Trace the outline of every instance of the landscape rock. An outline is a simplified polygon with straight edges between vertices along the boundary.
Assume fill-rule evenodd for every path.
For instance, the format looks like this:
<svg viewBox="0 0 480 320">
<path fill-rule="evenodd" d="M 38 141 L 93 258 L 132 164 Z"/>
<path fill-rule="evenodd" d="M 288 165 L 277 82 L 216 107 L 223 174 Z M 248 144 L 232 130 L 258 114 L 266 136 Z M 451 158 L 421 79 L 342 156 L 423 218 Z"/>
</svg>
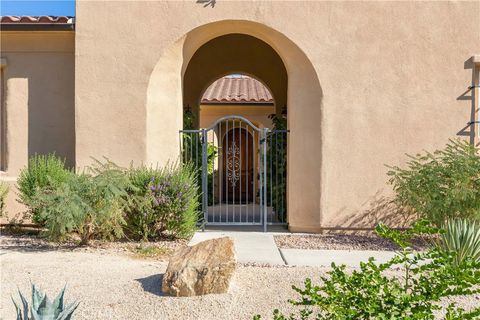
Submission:
<svg viewBox="0 0 480 320">
<path fill-rule="evenodd" d="M 177 296 L 191 296 L 211 294 L 227 293 L 231 279 L 235 270 L 236 262 L 234 243 L 232 239 L 228 237 L 223 238 L 213 239 L 201 242 L 194 246 L 182 248 L 173 254 L 170 260 L 162 282 L 162 291 L 167 294 Z"/>
</svg>

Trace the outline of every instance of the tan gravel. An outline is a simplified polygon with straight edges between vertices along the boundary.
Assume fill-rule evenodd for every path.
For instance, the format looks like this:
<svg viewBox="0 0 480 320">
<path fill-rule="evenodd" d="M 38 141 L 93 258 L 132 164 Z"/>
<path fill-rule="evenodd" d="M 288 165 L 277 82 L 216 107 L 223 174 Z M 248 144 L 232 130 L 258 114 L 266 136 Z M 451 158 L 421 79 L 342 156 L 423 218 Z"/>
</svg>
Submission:
<svg viewBox="0 0 480 320">
<path fill-rule="evenodd" d="M 161 276 L 166 268 L 166 263 L 149 260 L 132 259 L 126 256 L 88 252 L 75 252 L 55 251 L 31 252 L 3 251 L 1 258 L 1 298 L 0 319 L 14 319 L 14 308 L 10 298 L 12 294 L 18 301 L 16 294 L 17 287 L 26 294 L 30 294 L 30 282 L 34 283 L 53 296 L 67 283 L 66 302 L 77 300 L 81 302 L 74 319 L 252 319 L 253 314 L 260 313 L 266 316 L 276 307 L 288 308 L 287 299 L 292 297 L 291 283 L 301 284 L 305 277 L 318 275 L 318 270 L 307 268 L 282 268 L 238 267 L 229 294 L 209 295 L 201 297 L 181 298 L 161 296 Z"/>
<path fill-rule="evenodd" d="M 275 235 L 274 239 L 278 247 L 282 249 L 315 249 L 338 250 L 368 250 L 391 251 L 395 251 L 399 249 L 399 247 L 390 241 L 382 238 L 372 233 L 365 233 L 363 234 L 302 234 L 280 235 Z M 431 240 L 424 238 L 416 238 L 411 245 L 417 250 L 421 250 L 425 248 Z"/>
<path fill-rule="evenodd" d="M 30 250 L 22 246 L 4 246 L 0 253 L 1 265 L 1 294 L 0 319 L 14 319 L 14 309 L 11 299 L 11 295 L 18 299 L 16 292 L 17 287 L 28 296 L 31 290 L 30 282 L 34 283 L 53 296 L 67 283 L 66 302 L 77 300 L 81 302 L 74 319 L 176 319 L 230 319 L 234 320 L 247 319 L 258 313 L 271 320 L 271 312 L 275 307 L 287 312 L 293 310 L 286 300 L 297 297 L 291 288 L 292 284 L 301 285 L 306 277 L 312 278 L 315 283 L 327 270 L 323 268 L 299 267 L 272 267 L 238 266 L 229 294 L 182 298 L 161 296 L 161 276 L 166 268 L 166 262 L 136 259 L 124 253 L 105 250 L 60 250 L 44 249 Z M 465 305 L 477 305 L 479 301 L 478 296 L 462 300 Z M 0 237 L 3 245 L 4 237 Z"/>
</svg>

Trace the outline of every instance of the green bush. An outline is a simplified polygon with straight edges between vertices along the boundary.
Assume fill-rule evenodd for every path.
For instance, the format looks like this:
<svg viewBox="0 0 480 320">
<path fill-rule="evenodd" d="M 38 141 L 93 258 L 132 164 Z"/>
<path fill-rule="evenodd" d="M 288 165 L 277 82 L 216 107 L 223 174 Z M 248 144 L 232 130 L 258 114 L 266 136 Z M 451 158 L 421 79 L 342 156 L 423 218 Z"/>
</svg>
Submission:
<svg viewBox="0 0 480 320">
<path fill-rule="evenodd" d="M 443 250 L 449 251 L 454 254 L 456 263 L 460 264 L 467 259 L 472 259 L 480 264 L 480 222 L 463 219 L 454 219 L 452 220 L 448 220 L 445 226 L 445 232 L 442 234 L 440 242 L 440 248 Z"/>
<path fill-rule="evenodd" d="M 446 147 L 433 153 L 428 152 L 414 156 L 409 156 L 411 160 L 406 164 L 406 168 L 392 167 L 388 174 L 395 193 L 395 201 L 400 206 L 414 211 L 422 218 L 430 220 L 438 226 L 442 226 L 449 218 L 461 218 L 480 219 L 480 153 L 478 148 L 462 140 L 450 140 Z"/>
<path fill-rule="evenodd" d="M 126 233 L 136 238 L 146 240 L 161 237 L 188 237 L 195 231 L 198 215 L 198 195 L 197 174 L 192 165 L 186 165 L 172 164 L 160 169 L 156 169 L 144 167 L 134 168 L 129 171 L 131 186 L 129 190 L 128 203 L 126 210 Z"/>
<path fill-rule="evenodd" d="M 94 238 L 113 239 L 122 237 L 124 221 L 123 214 L 129 181 L 124 169 L 118 167 L 110 161 L 102 162 L 96 161 L 94 165 L 87 168 L 84 173 L 72 175 L 55 189 L 43 189 L 36 196 L 33 202 L 42 204 L 39 216 L 45 222 L 47 236 L 55 240 L 62 239 L 68 234 L 74 232 L 79 233 L 81 240 L 81 244 L 87 244 L 90 239 Z"/>
<path fill-rule="evenodd" d="M 472 319 L 480 317 L 480 306 L 468 312 L 451 304 L 443 309 L 439 303 L 441 299 L 461 295 L 476 294 L 480 292 L 480 264 L 470 259 L 455 263 L 455 256 L 452 252 L 437 250 L 436 246 L 424 252 L 414 252 L 411 248 L 411 238 L 416 235 L 437 233 L 438 229 L 430 227 L 423 220 L 415 224 L 413 229 L 403 232 L 393 230 L 383 225 L 377 227 L 378 234 L 396 243 L 401 249 L 396 256 L 386 263 L 379 264 L 372 258 L 360 264 L 360 269 L 349 273 L 345 267 L 332 264 L 332 268 L 322 280 L 322 284 L 314 285 L 310 279 L 306 279 L 304 288 L 292 287 L 301 297 L 297 300 L 290 301 L 294 306 L 303 306 L 298 315 L 286 316 L 276 309 L 274 315 L 274 320 L 299 319 L 332 319 L 354 320 L 361 319 L 434 319 L 434 314 L 439 311 L 446 313 L 446 319 Z M 399 266 L 403 276 L 399 277 L 386 276 L 386 271 Z M 253 318 L 260 319 L 260 315 Z"/>
<path fill-rule="evenodd" d="M 6 212 L 5 211 L 5 206 L 6 198 L 8 194 L 9 190 L 9 187 L 7 183 L 0 181 L 0 217 L 3 217 Z"/>
<path fill-rule="evenodd" d="M 21 170 L 17 182 L 20 201 L 28 207 L 31 214 L 33 222 L 41 224 L 46 222 L 39 217 L 39 213 L 42 209 L 44 205 L 36 196 L 39 191 L 54 190 L 67 180 L 72 173 L 64 167 L 66 162 L 53 154 L 49 154 L 47 155 L 36 155 L 30 158 L 27 167 Z"/>
</svg>

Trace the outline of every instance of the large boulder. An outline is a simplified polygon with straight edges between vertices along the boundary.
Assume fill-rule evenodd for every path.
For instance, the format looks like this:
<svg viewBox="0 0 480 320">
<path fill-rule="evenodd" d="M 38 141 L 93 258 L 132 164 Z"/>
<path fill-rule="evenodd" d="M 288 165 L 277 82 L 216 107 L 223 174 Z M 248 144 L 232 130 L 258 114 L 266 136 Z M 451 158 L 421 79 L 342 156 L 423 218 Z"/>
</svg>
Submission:
<svg viewBox="0 0 480 320">
<path fill-rule="evenodd" d="M 177 296 L 192 296 L 227 292 L 235 269 L 236 261 L 233 239 L 226 237 L 222 238 L 214 239 L 201 242 L 194 246 L 184 248 L 174 253 L 170 260 L 166 271 L 163 277 L 162 291 L 167 294 Z"/>
</svg>

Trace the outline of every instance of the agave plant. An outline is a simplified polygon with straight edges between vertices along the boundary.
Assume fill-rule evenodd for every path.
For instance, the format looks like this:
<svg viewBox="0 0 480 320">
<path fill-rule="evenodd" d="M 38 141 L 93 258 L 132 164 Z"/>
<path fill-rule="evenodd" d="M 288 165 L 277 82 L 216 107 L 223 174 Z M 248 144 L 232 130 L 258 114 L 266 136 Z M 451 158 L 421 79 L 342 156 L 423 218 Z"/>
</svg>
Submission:
<svg viewBox="0 0 480 320">
<path fill-rule="evenodd" d="M 479 263 L 480 261 L 480 222 L 474 220 L 464 219 L 450 219 L 445 225 L 445 230 L 440 241 L 440 245 L 443 250 L 453 252 L 456 254 L 456 262 L 459 263 L 463 261 L 468 257 Z"/>
<path fill-rule="evenodd" d="M 56 298 L 52 302 L 48 299 L 47 295 L 38 290 L 33 284 L 32 286 L 32 304 L 30 308 L 27 301 L 19 290 L 19 294 L 22 304 L 22 308 L 19 307 L 16 302 L 12 299 L 16 309 L 17 315 L 16 320 L 71 320 L 73 312 L 75 311 L 79 303 L 75 302 L 64 308 L 64 298 L 65 286 L 61 291 Z M 29 317 L 29 312 L 30 310 L 31 317 Z"/>
</svg>

